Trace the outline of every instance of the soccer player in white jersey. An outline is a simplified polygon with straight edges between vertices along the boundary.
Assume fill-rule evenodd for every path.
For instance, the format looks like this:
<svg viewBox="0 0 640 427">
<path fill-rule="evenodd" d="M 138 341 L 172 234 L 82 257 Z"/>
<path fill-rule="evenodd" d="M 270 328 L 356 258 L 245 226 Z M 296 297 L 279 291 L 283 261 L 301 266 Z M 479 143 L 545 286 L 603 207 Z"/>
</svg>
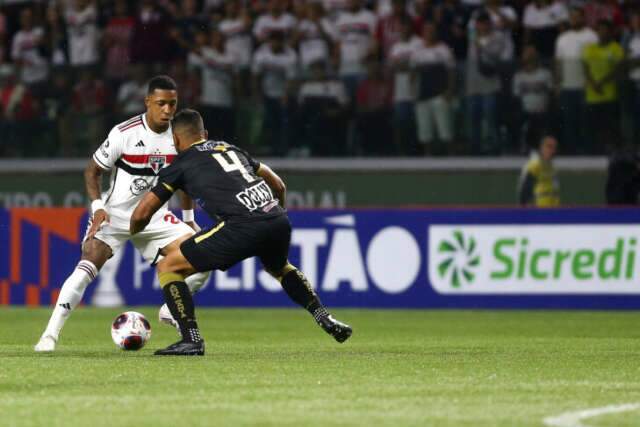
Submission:
<svg viewBox="0 0 640 427">
<path fill-rule="evenodd" d="M 149 81 L 145 102 L 146 112 L 114 127 L 90 160 L 84 174 L 87 192 L 90 199 L 92 216 L 82 246 L 81 260 L 63 285 L 49 322 L 35 348 L 37 352 L 54 352 L 62 327 L 80 301 L 88 284 L 96 278 L 100 269 L 109 258 L 130 239 L 147 261 L 153 264 L 172 246 L 176 246 L 194 234 L 193 202 L 185 195 L 182 200 L 183 222 L 177 218 L 164 206 L 154 216 L 149 227 L 141 235 L 131 236 L 129 232 L 130 216 L 143 195 L 155 185 L 159 171 L 169 165 L 176 155 L 170 124 L 177 107 L 177 86 L 169 76 L 156 76 Z M 107 192 L 101 193 L 101 174 L 111 170 L 111 185 Z M 192 291 L 199 289 L 208 275 L 198 275 L 188 283 Z M 174 323 L 166 306 L 160 309 L 160 320 L 166 323 Z"/>
</svg>

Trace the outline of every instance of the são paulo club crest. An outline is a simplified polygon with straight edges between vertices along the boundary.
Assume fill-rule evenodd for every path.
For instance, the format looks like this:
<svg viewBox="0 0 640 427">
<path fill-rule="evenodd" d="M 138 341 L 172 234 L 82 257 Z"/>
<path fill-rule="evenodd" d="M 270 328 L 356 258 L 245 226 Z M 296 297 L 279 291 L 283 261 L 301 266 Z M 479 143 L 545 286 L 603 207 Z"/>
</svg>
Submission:
<svg viewBox="0 0 640 427">
<path fill-rule="evenodd" d="M 148 161 L 150 166 L 156 175 L 163 168 L 166 163 L 166 155 L 150 155 Z"/>
</svg>

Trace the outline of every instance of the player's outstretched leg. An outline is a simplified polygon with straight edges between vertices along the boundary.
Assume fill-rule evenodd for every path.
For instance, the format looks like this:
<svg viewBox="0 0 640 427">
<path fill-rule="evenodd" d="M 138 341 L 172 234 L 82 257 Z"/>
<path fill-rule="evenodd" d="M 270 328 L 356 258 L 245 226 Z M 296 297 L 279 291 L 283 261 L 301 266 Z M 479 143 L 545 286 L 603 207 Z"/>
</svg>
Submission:
<svg viewBox="0 0 640 427">
<path fill-rule="evenodd" d="M 295 302 L 311 313 L 317 323 L 324 331 L 333 336 L 336 341 L 341 343 L 347 340 L 352 334 L 352 328 L 348 325 L 335 319 L 322 304 L 319 298 L 310 285 L 304 274 L 292 265 L 288 263 L 283 269 L 280 274 L 275 276 L 280 282 L 287 295 Z"/>
<path fill-rule="evenodd" d="M 191 275 L 185 279 L 185 281 L 192 295 L 196 293 L 203 287 L 210 275 L 210 272 L 199 272 Z M 161 306 L 159 311 L 158 316 L 160 322 L 171 326 L 175 328 L 180 334 L 180 328 L 178 324 L 171 314 L 171 313 L 166 303 Z"/>
<path fill-rule="evenodd" d="M 98 269 L 91 261 L 85 260 L 81 260 L 78 264 L 73 272 L 64 283 L 60 292 L 54 309 L 47 326 L 39 341 L 33 349 L 37 352 L 50 352 L 55 350 L 56 345 L 61 330 L 74 309 L 80 302 L 89 283 L 95 279 L 98 274 Z"/>
<path fill-rule="evenodd" d="M 204 355 L 204 341 L 201 336 L 198 327 L 195 316 L 195 310 L 193 300 L 188 287 L 185 282 L 184 276 L 177 273 L 158 270 L 159 281 L 163 291 L 166 303 L 172 316 L 178 323 L 183 340 L 173 344 L 166 348 L 155 352 L 156 355 Z"/>
<path fill-rule="evenodd" d="M 65 323 L 70 316 L 72 312 L 80 302 L 88 285 L 97 277 L 99 271 L 112 253 L 111 247 L 105 243 L 97 239 L 91 239 L 84 242 L 82 249 L 82 258 L 71 275 L 67 279 L 64 283 L 61 289 L 53 312 L 46 328 L 39 341 L 33 349 L 37 352 L 49 352 L 54 351 L 61 331 Z"/>
</svg>

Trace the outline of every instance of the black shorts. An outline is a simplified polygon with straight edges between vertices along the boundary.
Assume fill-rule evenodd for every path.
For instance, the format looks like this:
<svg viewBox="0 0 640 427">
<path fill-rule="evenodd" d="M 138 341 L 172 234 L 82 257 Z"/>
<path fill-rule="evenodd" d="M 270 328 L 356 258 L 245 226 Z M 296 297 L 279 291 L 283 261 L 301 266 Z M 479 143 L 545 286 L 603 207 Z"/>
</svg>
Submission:
<svg viewBox="0 0 640 427">
<path fill-rule="evenodd" d="M 291 225 L 287 216 L 283 215 L 247 222 L 235 222 L 228 223 L 222 222 L 213 227 L 199 232 L 181 244 L 180 248 L 183 255 L 197 271 L 226 270 L 235 264 L 247 258 L 258 256 L 267 271 L 280 271 L 287 263 L 291 234 Z"/>
</svg>

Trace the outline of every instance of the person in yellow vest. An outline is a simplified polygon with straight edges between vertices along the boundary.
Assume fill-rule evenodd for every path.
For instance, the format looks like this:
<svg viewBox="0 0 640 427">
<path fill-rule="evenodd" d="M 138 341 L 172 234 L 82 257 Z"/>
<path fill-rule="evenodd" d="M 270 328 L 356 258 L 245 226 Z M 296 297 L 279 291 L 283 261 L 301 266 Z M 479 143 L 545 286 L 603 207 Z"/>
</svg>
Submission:
<svg viewBox="0 0 640 427">
<path fill-rule="evenodd" d="M 547 136 L 542 139 L 538 150 L 533 152 L 530 159 L 523 167 L 519 183 L 519 203 L 524 206 L 547 207 L 556 207 L 560 205 L 559 185 L 553 164 L 553 160 L 557 151 L 557 139 L 552 136 Z"/>
<path fill-rule="evenodd" d="M 583 49 L 582 58 L 586 81 L 586 100 L 588 120 L 587 125 L 587 142 L 591 145 L 586 151 L 592 153 L 602 153 L 613 148 L 620 139 L 620 121 L 618 83 L 622 68 L 624 57 L 624 51 L 620 44 L 614 39 L 612 23 L 606 20 L 598 21 L 597 30 L 599 42 L 588 45 Z"/>
</svg>

